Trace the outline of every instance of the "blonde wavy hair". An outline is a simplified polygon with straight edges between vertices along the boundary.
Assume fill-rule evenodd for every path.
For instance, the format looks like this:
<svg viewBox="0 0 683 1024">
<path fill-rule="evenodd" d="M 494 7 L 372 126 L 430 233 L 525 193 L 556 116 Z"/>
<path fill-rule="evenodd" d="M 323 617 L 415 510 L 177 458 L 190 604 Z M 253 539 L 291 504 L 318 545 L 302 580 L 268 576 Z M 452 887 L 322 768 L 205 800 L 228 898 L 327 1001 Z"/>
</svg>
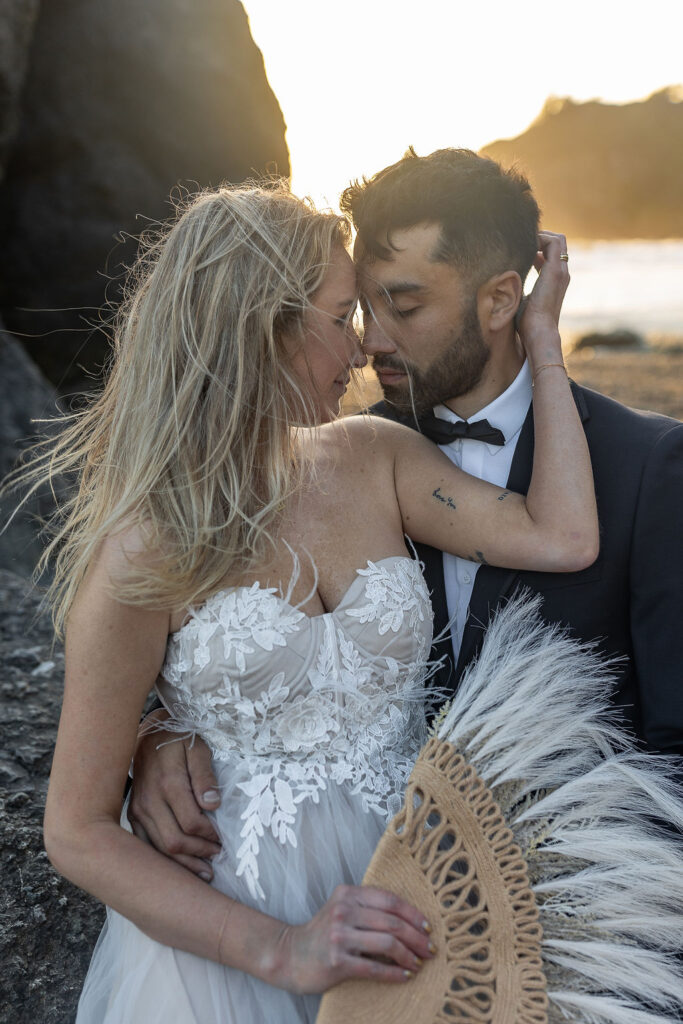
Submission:
<svg viewBox="0 0 683 1024">
<path fill-rule="evenodd" d="M 17 476 L 34 490 L 59 474 L 78 480 L 73 497 L 62 506 L 50 525 L 51 539 L 39 563 L 39 573 L 54 561 L 54 577 L 48 593 L 57 633 L 61 634 L 72 600 L 90 562 L 105 537 L 134 525 L 143 531 L 145 545 L 156 557 L 134 565 L 114 587 L 120 601 L 172 610 L 190 606 L 217 589 L 228 578 L 237 578 L 265 559 L 284 503 L 301 484 L 305 468 L 292 443 L 298 426 L 311 422 L 312 405 L 289 368 L 281 333 L 297 331 L 335 251 L 349 242 L 349 223 L 332 213 L 322 213 L 292 195 L 282 182 L 265 187 L 251 184 L 204 192 L 183 203 L 173 227 L 144 241 L 114 326 L 114 354 L 104 390 L 85 410 L 64 419 L 59 437 L 40 450 Z"/>
</svg>

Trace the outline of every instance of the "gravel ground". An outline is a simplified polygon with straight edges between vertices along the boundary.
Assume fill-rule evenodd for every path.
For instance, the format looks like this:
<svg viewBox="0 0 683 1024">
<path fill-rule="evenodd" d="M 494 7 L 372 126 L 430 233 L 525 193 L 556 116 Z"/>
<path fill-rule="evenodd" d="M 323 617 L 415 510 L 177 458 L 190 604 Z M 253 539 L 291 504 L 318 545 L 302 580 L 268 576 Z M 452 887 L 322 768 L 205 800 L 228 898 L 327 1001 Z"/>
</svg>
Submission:
<svg viewBox="0 0 683 1024">
<path fill-rule="evenodd" d="M 612 351 L 596 348 L 577 353 L 567 359 L 570 373 L 579 383 L 616 399 L 624 404 L 634 408 L 654 411 L 683 420 L 683 351 L 655 351 L 651 350 L 625 351 Z"/>
<path fill-rule="evenodd" d="M 63 656 L 61 648 L 53 645 L 50 618 L 39 613 L 39 598 L 19 576 L 0 570 L 0 662 L 3 668 L 0 677 L 0 870 L 3 884 L 0 899 L 0 961 L 2 965 L 0 1024 L 68 1024 L 73 1021 L 80 988 L 104 914 L 100 904 L 59 877 L 49 865 L 42 843 L 42 816 L 62 694 Z"/>
</svg>

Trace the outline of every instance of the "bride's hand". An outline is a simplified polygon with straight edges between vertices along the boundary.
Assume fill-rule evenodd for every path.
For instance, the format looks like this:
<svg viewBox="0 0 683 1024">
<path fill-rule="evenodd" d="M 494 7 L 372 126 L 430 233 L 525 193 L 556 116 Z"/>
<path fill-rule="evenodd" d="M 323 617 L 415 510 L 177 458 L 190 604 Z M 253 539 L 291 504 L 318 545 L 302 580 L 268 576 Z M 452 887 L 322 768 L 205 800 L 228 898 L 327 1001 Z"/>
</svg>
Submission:
<svg viewBox="0 0 683 1024">
<path fill-rule="evenodd" d="M 434 950 L 423 915 L 411 905 L 387 891 L 369 886 L 338 886 L 328 901 L 307 924 L 286 927 L 280 937 L 280 954 L 277 959 L 281 969 L 271 983 L 298 993 L 321 993 L 344 980 L 352 978 L 370 978 L 381 981 L 406 983 L 422 965 L 422 961 L 432 957 Z"/>
<path fill-rule="evenodd" d="M 562 356 L 558 324 L 563 301 L 569 281 L 568 261 L 560 259 L 561 254 L 567 255 L 566 236 L 542 230 L 538 237 L 539 248 L 534 264 L 539 275 L 530 295 L 523 300 L 516 318 L 517 327 L 532 368 L 536 365 Z"/>
</svg>

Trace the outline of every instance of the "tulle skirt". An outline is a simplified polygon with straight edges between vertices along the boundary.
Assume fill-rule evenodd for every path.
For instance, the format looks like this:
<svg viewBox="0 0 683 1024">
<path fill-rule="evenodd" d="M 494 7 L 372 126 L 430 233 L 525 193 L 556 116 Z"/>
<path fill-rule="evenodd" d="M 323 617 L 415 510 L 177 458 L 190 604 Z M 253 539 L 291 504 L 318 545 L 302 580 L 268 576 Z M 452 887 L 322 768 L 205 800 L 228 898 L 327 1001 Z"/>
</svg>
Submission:
<svg viewBox="0 0 683 1024">
<path fill-rule="evenodd" d="M 321 1001 L 318 995 L 297 996 L 273 987 L 245 973 L 160 944 L 145 935 L 127 919 L 108 908 L 106 923 L 96 946 L 78 1007 L 77 1024 L 280 1024 L 313 1024 Z M 290 924 L 305 923 L 322 907 L 338 884 L 359 884 L 386 824 L 386 815 L 366 808 L 360 795 L 351 793 L 351 785 L 328 782 L 317 802 L 307 798 L 297 806 L 293 828 L 297 845 L 283 844 L 267 829 L 259 839 L 258 880 L 266 898 L 251 895 L 245 876 L 236 877 L 243 813 L 249 800 L 237 785 L 245 778 L 234 763 L 214 762 L 222 797 L 221 806 L 211 817 L 222 841 L 222 852 L 213 860 L 213 888 Z"/>
</svg>

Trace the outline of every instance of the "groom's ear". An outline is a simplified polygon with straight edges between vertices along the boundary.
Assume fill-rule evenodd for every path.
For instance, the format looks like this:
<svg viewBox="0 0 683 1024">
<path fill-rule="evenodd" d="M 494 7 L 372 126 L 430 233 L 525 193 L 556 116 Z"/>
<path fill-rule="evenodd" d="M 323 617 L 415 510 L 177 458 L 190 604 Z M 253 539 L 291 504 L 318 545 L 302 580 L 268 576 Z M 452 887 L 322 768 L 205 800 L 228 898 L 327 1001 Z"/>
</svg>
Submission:
<svg viewBox="0 0 683 1024">
<path fill-rule="evenodd" d="M 480 286 L 478 293 L 478 308 L 480 323 L 483 331 L 498 332 L 507 327 L 513 320 L 523 295 L 523 288 L 521 279 L 518 273 L 514 271 L 508 271 L 490 278 Z"/>
</svg>

